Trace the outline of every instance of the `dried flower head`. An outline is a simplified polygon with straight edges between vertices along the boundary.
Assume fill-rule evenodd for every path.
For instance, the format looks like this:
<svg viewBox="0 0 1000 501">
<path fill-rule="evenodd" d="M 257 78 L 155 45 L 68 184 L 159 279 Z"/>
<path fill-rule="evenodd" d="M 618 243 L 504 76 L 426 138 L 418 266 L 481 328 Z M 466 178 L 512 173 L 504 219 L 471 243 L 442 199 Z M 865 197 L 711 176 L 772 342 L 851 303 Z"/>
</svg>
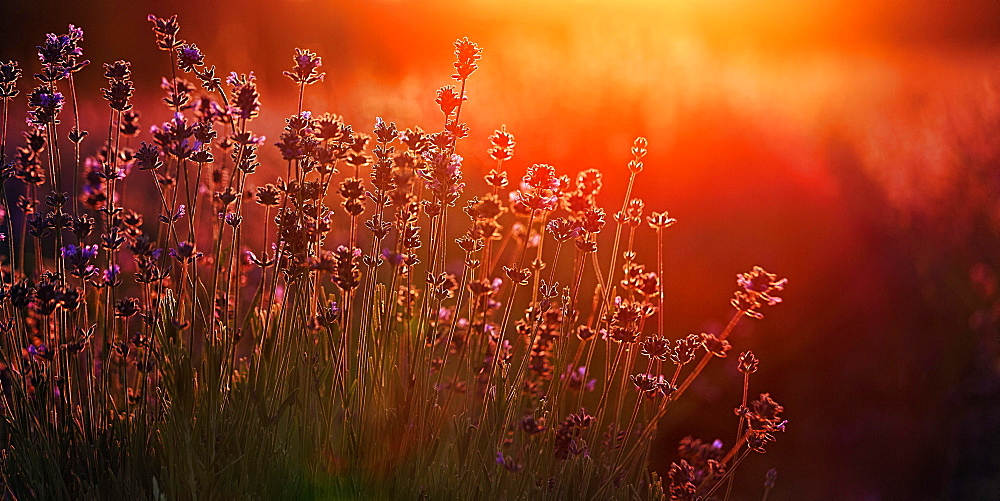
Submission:
<svg viewBox="0 0 1000 501">
<path fill-rule="evenodd" d="M 689 500 L 693 501 L 697 499 L 697 490 L 695 470 L 686 460 L 682 459 L 679 463 L 672 463 L 668 472 L 670 482 L 668 493 L 671 500 Z"/>
<path fill-rule="evenodd" d="M 508 177 L 506 171 L 498 171 L 491 169 L 489 173 L 485 177 L 485 179 L 489 185 L 495 188 L 502 188 L 508 186 Z"/>
<path fill-rule="evenodd" d="M 120 132 L 125 136 L 135 136 L 139 134 L 140 130 L 139 117 L 140 117 L 139 113 L 133 110 L 127 110 L 122 114 L 121 119 Z"/>
<path fill-rule="evenodd" d="M 554 452 L 556 459 L 565 460 L 577 455 L 586 454 L 589 450 L 586 443 L 582 437 L 584 430 L 590 427 L 594 420 L 594 417 L 588 414 L 583 408 L 577 413 L 571 414 L 564 419 L 557 428 L 555 432 L 554 443 Z"/>
<path fill-rule="evenodd" d="M 768 273 L 759 266 L 755 266 L 751 272 L 737 275 L 737 283 L 748 293 L 755 294 L 760 298 L 764 300 L 770 305 L 774 305 L 781 302 L 780 298 L 771 296 L 771 292 L 782 291 L 787 282 L 787 279 L 776 280 L 776 274 Z"/>
<path fill-rule="evenodd" d="M 669 217 L 669 212 L 665 211 L 660 213 L 654 212 L 647 218 L 647 222 L 651 228 L 659 230 L 669 227 L 676 223 L 676 219 Z"/>
<path fill-rule="evenodd" d="M 140 170 L 156 170 L 163 166 L 160 156 L 160 150 L 154 145 L 143 142 L 142 141 L 140 149 L 135 154 L 135 158 Z"/>
<path fill-rule="evenodd" d="M 606 224 L 606 214 L 604 209 L 595 207 L 586 210 L 582 215 L 580 222 L 581 227 L 586 233 L 593 234 L 599 233 Z"/>
<path fill-rule="evenodd" d="M 637 137 L 634 142 L 631 151 L 633 155 L 633 159 L 629 161 L 628 168 L 633 175 L 638 173 L 643 170 L 644 165 L 641 159 L 647 154 L 647 149 L 648 143 L 646 139 L 642 137 Z"/>
<path fill-rule="evenodd" d="M 640 344 L 641 353 L 651 359 L 661 361 L 665 361 L 669 358 L 672 351 L 670 339 L 660 336 L 654 336 L 644 339 Z"/>
<path fill-rule="evenodd" d="M 203 253 L 197 251 L 194 242 L 188 241 L 180 241 L 176 248 L 171 248 L 168 253 L 170 255 L 182 263 L 189 263 L 203 256 Z"/>
<path fill-rule="evenodd" d="M 757 310 L 764 305 L 774 306 L 782 301 L 780 297 L 776 297 L 773 293 L 782 291 L 787 283 L 787 279 L 777 280 L 776 274 L 769 273 L 756 265 L 751 272 L 737 274 L 737 283 L 742 289 L 735 292 L 731 304 L 740 311 L 750 317 L 760 319 L 764 316 Z"/>
<path fill-rule="evenodd" d="M 380 117 L 376 117 L 376 122 L 374 132 L 377 141 L 381 143 L 390 143 L 396 140 L 400 134 L 394 122 L 386 122 Z"/>
<path fill-rule="evenodd" d="M 659 395 L 670 396 L 676 389 L 662 375 L 646 374 L 635 374 L 630 376 L 630 379 L 633 383 L 639 392 L 646 396 L 651 398 Z"/>
<path fill-rule="evenodd" d="M 758 360 L 751 351 L 747 351 L 740 354 L 738 368 L 741 373 L 746 374 L 750 374 L 756 372 L 758 369 Z"/>
<path fill-rule="evenodd" d="M 728 352 L 732 347 L 728 341 L 719 339 L 715 334 L 709 333 L 703 333 L 700 335 L 701 339 L 701 343 L 707 352 L 712 354 L 715 356 L 725 358 Z"/>
<path fill-rule="evenodd" d="M 688 335 L 675 341 L 675 345 L 670 355 L 670 359 L 674 364 L 682 366 L 693 360 L 696 350 L 701 344 L 701 339 L 699 335 L 693 334 Z"/>
<path fill-rule="evenodd" d="M 750 411 L 746 412 L 746 418 L 749 424 L 751 435 L 747 441 L 747 445 L 754 451 L 764 453 L 766 444 L 775 441 L 773 433 L 785 431 L 787 420 L 782 420 L 780 416 L 784 408 L 772 399 L 769 393 L 760 394 L 760 399 L 751 402 Z"/>
<path fill-rule="evenodd" d="M 104 77 L 107 79 L 112 81 L 117 80 L 125 80 L 130 79 L 131 75 L 130 62 L 122 60 L 119 60 L 113 63 L 105 63 L 104 66 L 105 70 Z"/>
<path fill-rule="evenodd" d="M 527 415 L 522 418 L 520 425 L 521 430 L 530 435 L 534 435 L 542 432 L 547 429 L 544 418 L 542 419 L 537 419 L 532 415 Z"/>
</svg>

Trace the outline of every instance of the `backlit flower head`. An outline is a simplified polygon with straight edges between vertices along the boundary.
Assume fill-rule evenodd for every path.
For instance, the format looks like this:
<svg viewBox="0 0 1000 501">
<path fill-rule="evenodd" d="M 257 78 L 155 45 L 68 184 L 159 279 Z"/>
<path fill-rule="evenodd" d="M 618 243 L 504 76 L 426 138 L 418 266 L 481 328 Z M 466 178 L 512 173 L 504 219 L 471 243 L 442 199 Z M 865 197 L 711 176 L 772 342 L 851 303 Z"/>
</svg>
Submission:
<svg viewBox="0 0 1000 501">
<path fill-rule="evenodd" d="M 460 96 L 455 86 L 448 85 L 438 89 L 435 101 L 446 118 L 451 116 L 459 107 L 463 101 L 467 100 L 464 94 Z"/>
<path fill-rule="evenodd" d="M 777 275 L 766 272 L 760 266 L 755 266 L 752 271 L 737 275 L 737 282 L 741 289 L 735 292 L 731 304 L 750 317 L 760 319 L 764 316 L 757 310 L 764 305 L 772 306 L 780 303 L 782 299 L 773 293 L 782 291 L 787 283 L 787 279 L 777 279 Z"/>
<path fill-rule="evenodd" d="M 179 46 L 176 50 L 178 68 L 186 72 L 190 72 L 195 71 L 195 66 L 202 66 L 204 63 L 204 56 L 196 44 L 186 44 Z"/>
<path fill-rule="evenodd" d="M 465 38 L 454 41 L 456 61 L 454 64 L 457 72 L 451 77 L 460 81 L 467 79 L 478 67 L 476 61 L 480 59 L 482 50 L 478 45 L 468 40 L 468 38 Z"/>
<path fill-rule="evenodd" d="M 57 35 L 50 33 L 46 35 L 46 39 L 43 45 L 37 46 L 38 56 L 45 70 L 42 75 L 36 75 L 43 81 L 53 81 L 67 77 L 72 73 L 77 72 L 89 63 L 89 61 L 78 61 L 77 57 L 82 57 L 83 50 L 80 44 L 83 40 L 83 30 L 71 24 L 66 35 Z"/>
<path fill-rule="evenodd" d="M 48 85 L 42 85 L 34 89 L 28 97 L 28 103 L 31 108 L 28 113 L 28 119 L 30 125 L 41 126 L 52 123 L 58 123 L 58 115 L 62 109 L 64 102 L 64 97 L 62 93 L 52 90 Z"/>
<path fill-rule="evenodd" d="M 498 161 L 507 160 L 511 159 L 513 156 L 515 144 L 514 136 L 507 131 L 505 125 L 501 125 L 500 129 L 495 131 L 489 138 L 492 146 L 489 152 L 491 158 Z"/>
<path fill-rule="evenodd" d="M 286 71 L 282 73 L 292 79 L 297 85 L 309 85 L 323 80 L 325 73 L 316 71 L 322 64 L 322 59 L 317 54 L 305 49 L 296 48 L 296 53 L 293 57 L 294 65 L 291 71 Z"/>
<path fill-rule="evenodd" d="M 0 100 L 7 100 L 12 99 L 19 94 L 16 84 L 22 73 L 17 61 L 10 60 L 5 63 L 0 63 Z"/>
<path fill-rule="evenodd" d="M 183 41 L 176 38 L 179 31 L 179 25 L 176 14 L 166 19 L 159 18 L 151 13 L 147 18 L 153 25 L 153 30 L 157 40 L 157 46 L 162 50 L 170 51 L 175 49 L 182 45 Z"/>
<path fill-rule="evenodd" d="M 232 87 L 231 94 L 234 96 L 231 102 L 231 108 L 230 112 L 237 118 L 248 120 L 255 118 L 259 113 L 260 106 L 259 95 L 256 84 L 256 78 L 253 72 L 246 74 L 239 74 L 232 72 L 226 81 Z"/>
</svg>

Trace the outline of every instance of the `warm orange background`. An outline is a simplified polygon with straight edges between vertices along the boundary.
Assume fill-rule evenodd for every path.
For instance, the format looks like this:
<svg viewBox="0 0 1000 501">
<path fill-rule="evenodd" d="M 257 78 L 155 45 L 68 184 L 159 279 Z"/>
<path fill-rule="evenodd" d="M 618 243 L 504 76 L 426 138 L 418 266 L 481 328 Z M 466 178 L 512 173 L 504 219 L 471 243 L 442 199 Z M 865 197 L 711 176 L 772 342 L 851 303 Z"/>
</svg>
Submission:
<svg viewBox="0 0 1000 501">
<path fill-rule="evenodd" d="M 519 144 L 511 170 L 517 176 L 531 163 L 551 163 L 563 174 L 597 166 L 607 174 L 606 206 L 619 205 L 630 141 L 639 134 L 649 138 L 650 152 L 636 192 L 652 210 L 669 210 L 680 222 L 668 231 L 667 326 L 673 336 L 715 328 L 729 316 L 727 301 L 737 273 L 757 264 L 791 279 L 785 303 L 733 337 L 738 350 L 752 348 L 763 361 L 751 390 L 770 391 L 784 406 L 791 426 L 767 455 L 749 459 L 736 481 L 749 493 L 759 492 L 765 470 L 776 465 L 780 474 L 772 499 L 902 499 L 994 497 L 1000 492 L 1000 350 L 997 275 L 1000 263 L 1000 4 L 993 1 L 912 1 L 670 0 L 254 1 L 219 5 L 206 2 L 61 2 L 16 0 L 0 5 L 0 59 L 16 58 L 34 72 L 33 48 L 47 32 L 63 33 L 68 22 L 85 28 L 85 56 L 95 62 L 131 59 L 145 126 L 168 117 L 156 96 L 160 76 L 170 71 L 164 55 L 155 50 L 146 14 L 180 14 L 181 37 L 198 44 L 220 70 L 258 73 L 264 107 L 254 129 L 275 139 L 284 117 L 294 112 L 294 88 L 280 73 L 290 65 L 294 47 L 309 48 L 323 56 L 326 81 L 308 89 L 306 108 L 339 113 L 365 131 L 378 115 L 404 126 L 439 127 L 433 90 L 450 82 L 452 40 L 465 35 L 485 48 L 479 71 L 470 78 L 466 111 L 473 135 L 460 147 L 470 179 L 487 167 L 486 137 L 503 122 Z M 655 470 L 665 473 L 677 439 L 688 433 L 730 441 L 736 422 L 731 411 L 740 398 L 733 360 L 712 370 L 669 424 Z M 97 64 L 80 75 L 84 120 L 96 126 L 107 119 L 96 89 L 103 83 Z"/>
</svg>

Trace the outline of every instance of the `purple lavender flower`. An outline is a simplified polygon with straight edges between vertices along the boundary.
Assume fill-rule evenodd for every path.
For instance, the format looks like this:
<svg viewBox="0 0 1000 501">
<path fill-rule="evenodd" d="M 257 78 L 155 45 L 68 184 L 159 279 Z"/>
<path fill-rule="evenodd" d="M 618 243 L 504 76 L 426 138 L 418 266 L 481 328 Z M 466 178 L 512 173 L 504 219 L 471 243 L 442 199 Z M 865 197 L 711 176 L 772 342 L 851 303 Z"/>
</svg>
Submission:
<svg viewBox="0 0 1000 501">
<path fill-rule="evenodd" d="M 64 96 L 59 92 L 54 91 L 47 86 L 42 85 L 34 89 L 28 98 L 28 104 L 33 108 L 29 112 L 28 124 L 35 126 L 42 126 L 52 123 L 58 123 L 57 117 L 62 108 L 64 101 Z"/>
<path fill-rule="evenodd" d="M 53 355 L 49 349 L 46 344 L 39 342 L 36 344 L 32 344 L 28 346 L 27 350 L 30 355 L 39 357 L 47 360 L 51 359 Z"/>
<path fill-rule="evenodd" d="M 496 459 L 497 464 L 503 466 L 507 470 L 515 473 L 520 471 L 523 469 L 523 465 L 515 461 L 513 458 L 504 456 L 503 452 L 498 452 Z"/>
<path fill-rule="evenodd" d="M 135 298 L 125 298 L 117 301 L 114 306 L 115 316 L 120 317 L 129 317 L 139 313 L 140 309 L 138 300 Z"/>
<path fill-rule="evenodd" d="M 244 120 L 250 120 L 257 116 L 261 105 L 256 85 L 256 79 L 254 73 L 244 74 L 238 74 L 233 71 L 227 79 L 227 83 L 232 87 L 233 103 L 230 111 L 233 116 Z"/>
<path fill-rule="evenodd" d="M 71 244 L 61 248 L 61 254 L 65 260 L 66 259 L 69 264 L 75 265 L 82 263 L 84 264 L 97 255 L 97 246 L 95 245 L 78 247 Z"/>
<path fill-rule="evenodd" d="M 153 25 L 153 30 L 157 40 L 157 46 L 162 50 L 171 50 L 180 46 L 183 42 L 176 37 L 179 30 L 179 25 L 176 14 L 166 19 L 161 19 L 151 13 L 147 18 Z"/>
<path fill-rule="evenodd" d="M 568 379 L 567 383 L 567 387 L 573 390 L 582 390 L 587 392 L 594 391 L 596 384 L 596 379 L 587 379 L 587 368 L 584 366 L 580 366 L 574 371 L 571 365 L 562 376 L 563 379 Z"/>
<path fill-rule="evenodd" d="M 450 206 L 454 206 L 465 186 L 461 181 L 463 177 L 461 169 L 463 158 L 456 154 L 451 154 L 447 158 L 444 152 L 433 152 L 429 151 L 424 154 L 424 158 L 427 162 L 427 167 L 418 171 L 419 176 L 424 179 L 426 187 L 432 191 L 436 200 L 440 203 L 445 203 Z"/>
<path fill-rule="evenodd" d="M 296 48 L 296 53 L 293 58 L 294 62 L 293 70 L 283 72 L 283 74 L 293 80 L 296 84 L 303 85 L 309 85 L 323 80 L 325 73 L 316 71 L 322 64 L 322 59 L 316 54 L 308 50 Z"/>
<path fill-rule="evenodd" d="M 135 158 L 140 170 L 157 170 L 163 165 L 160 159 L 160 150 L 154 145 L 143 142 L 142 141 L 140 149 L 135 154 Z"/>
<path fill-rule="evenodd" d="M 200 258 L 203 254 L 197 251 L 193 242 L 187 241 L 183 241 L 178 244 L 177 248 L 171 248 L 168 253 L 170 256 L 174 257 L 179 261 L 183 263 L 188 263 L 196 259 Z"/>
<path fill-rule="evenodd" d="M 0 63 L 0 84 L 11 84 L 16 82 L 20 77 L 22 73 L 17 61 L 12 60 L 5 63 Z"/>
<path fill-rule="evenodd" d="M 235 213 L 226 213 L 224 217 L 225 223 L 235 228 L 242 222 L 242 216 Z"/>
<path fill-rule="evenodd" d="M 87 65 L 90 61 L 78 61 L 77 58 L 82 56 L 83 52 L 80 43 L 83 39 L 83 30 L 73 25 L 69 25 L 67 34 L 57 35 L 50 33 L 46 35 L 46 39 L 43 45 L 37 46 L 38 56 L 46 71 L 43 75 L 38 75 L 43 81 L 53 81 L 67 77 L 72 73 L 78 71 Z"/>
<path fill-rule="evenodd" d="M 12 99 L 19 94 L 16 84 L 22 73 L 17 61 L 12 60 L 5 63 L 0 63 L 0 100 L 7 100 Z"/>
<path fill-rule="evenodd" d="M 120 273 L 120 267 L 117 265 L 110 265 L 103 273 L 103 279 L 105 285 L 113 287 L 121 284 L 119 277 Z"/>
<path fill-rule="evenodd" d="M 515 201 L 534 211 L 552 211 L 558 203 L 558 196 L 562 188 L 568 184 L 568 179 L 556 177 L 554 168 L 545 164 L 536 164 L 530 167 L 522 180 L 522 189 L 515 191 L 512 195 Z"/>
<path fill-rule="evenodd" d="M 190 72 L 195 71 L 195 66 L 202 66 L 203 64 L 204 56 L 196 44 L 184 44 L 176 49 L 178 68 L 186 72 Z"/>
<path fill-rule="evenodd" d="M 338 321 L 341 315 L 341 311 L 337 303 L 338 302 L 330 302 L 327 308 L 324 308 L 321 312 L 322 317 L 322 321 L 327 325 L 331 325 Z"/>
<path fill-rule="evenodd" d="M 129 80 L 131 75 L 130 62 L 122 60 L 118 60 L 113 63 L 104 63 L 105 72 L 104 76 L 109 80 Z"/>
<path fill-rule="evenodd" d="M 71 268 L 70 274 L 81 279 L 86 279 L 93 276 L 97 273 L 97 269 L 92 265 L 90 265 L 90 261 L 96 257 L 98 253 L 98 247 L 96 244 L 87 246 L 76 246 L 71 244 L 61 248 L 61 254 L 64 259 Z"/>
<path fill-rule="evenodd" d="M 202 143 L 192 138 L 195 132 L 194 126 L 189 126 L 185 117 L 178 113 L 169 121 L 164 123 L 159 126 L 152 126 L 151 130 L 154 140 L 165 153 L 173 155 L 179 159 L 185 159 L 201 147 Z"/>
<path fill-rule="evenodd" d="M 130 62 L 120 60 L 113 63 L 105 63 L 105 77 L 109 79 L 109 87 L 102 90 L 103 97 L 109 102 L 109 106 L 113 109 L 122 112 L 129 110 L 133 107 L 129 102 L 134 91 L 133 83 L 130 79 Z"/>
</svg>

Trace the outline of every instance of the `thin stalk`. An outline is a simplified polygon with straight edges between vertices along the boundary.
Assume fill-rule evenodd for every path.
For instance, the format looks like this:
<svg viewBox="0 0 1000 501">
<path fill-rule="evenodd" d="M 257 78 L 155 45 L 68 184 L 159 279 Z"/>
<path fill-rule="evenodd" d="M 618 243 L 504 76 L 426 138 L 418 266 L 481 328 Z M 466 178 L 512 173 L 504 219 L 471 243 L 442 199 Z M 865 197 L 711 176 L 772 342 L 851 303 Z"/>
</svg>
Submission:
<svg viewBox="0 0 1000 501">
<path fill-rule="evenodd" d="M 622 224 L 618 218 L 616 218 L 616 231 L 613 243 L 611 261 L 608 270 L 606 283 L 611 283 L 613 280 L 622 230 Z M 621 213 L 624 214 L 631 196 L 636 176 L 636 172 L 631 172 L 622 206 Z M 605 289 L 603 294 L 600 298 L 600 306 L 607 302 L 610 293 L 610 289 Z"/>
<path fill-rule="evenodd" d="M 73 181 L 73 189 L 72 196 L 74 212 L 79 212 L 79 205 L 78 188 L 81 156 L 80 147 L 80 142 L 74 140 L 74 149 L 75 159 Z M 78 102 L 73 74 L 72 71 L 68 77 L 68 81 L 70 89 L 70 96 L 72 105 L 74 121 L 74 130 L 79 132 L 79 119 Z"/>
<path fill-rule="evenodd" d="M 723 476 L 722 478 L 717 481 L 709 491 L 705 494 L 704 498 L 709 498 L 727 479 L 731 478 L 739 464 L 748 456 L 751 450 L 747 448 L 737 459 L 734 463 Z M 730 460 L 736 451 L 731 449 L 730 453 L 720 462 L 723 466 Z"/>
<path fill-rule="evenodd" d="M 712 353 L 705 353 L 693 372 L 687 377 L 675 393 L 671 396 L 671 400 L 675 400 L 680 397 L 703 370 L 708 363 L 714 356 Z M 737 312 L 718 337 L 719 340 L 725 340 L 745 313 L 741 311 Z"/>
<path fill-rule="evenodd" d="M 501 351 L 505 337 L 506 328 L 508 324 L 519 284 L 517 281 L 512 284 L 511 295 L 508 300 L 502 320 L 501 326 L 498 332 L 498 339 L 487 384 L 487 399 L 489 395 L 489 388 L 497 368 L 499 355 Z M 514 262 L 516 271 L 520 271 L 527 244 L 527 239 L 520 248 L 518 255 Z M 528 227 L 530 228 L 535 215 L 534 209 L 528 219 Z M 485 404 L 484 406 L 484 414 L 485 412 Z"/>
<path fill-rule="evenodd" d="M 744 374 L 743 388 L 741 404 L 739 409 L 745 409 L 746 407 L 748 397 L 749 371 Z M 744 415 L 741 414 L 739 418 L 738 429 L 734 442 L 739 441 L 743 433 L 743 427 L 746 419 Z M 735 477 L 731 476 L 728 481 L 727 484 L 725 499 L 729 499 L 733 485 L 733 481 Z"/>
<path fill-rule="evenodd" d="M 657 310 L 658 330 L 658 336 L 664 337 L 665 313 L 664 304 L 665 300 L 664 295 L 664 276 L 663 247 L 662 232 L 663 228 L 657 226 L 656 230 L 657 238 L 657 270 L 659 281 L 658 308 Z"/>
</svg>

